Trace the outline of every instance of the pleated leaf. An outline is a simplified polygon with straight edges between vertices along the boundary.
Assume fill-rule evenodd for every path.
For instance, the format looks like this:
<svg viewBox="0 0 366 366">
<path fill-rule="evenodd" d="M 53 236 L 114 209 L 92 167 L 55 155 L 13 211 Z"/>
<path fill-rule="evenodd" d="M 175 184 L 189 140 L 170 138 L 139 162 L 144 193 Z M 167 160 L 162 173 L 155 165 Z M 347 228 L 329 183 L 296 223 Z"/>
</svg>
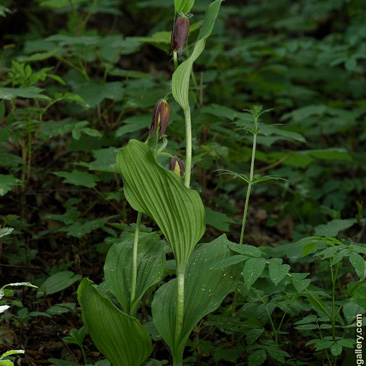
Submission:
<svg viewBox="0 0 366 366">
<path fill-rule="evenodd" d="M 175 11 L 177 14 L 183 12 L 181 13 L 187 14 L 192 8 L 194 4 L 195 0 L 174 0 L 175 10 Z"/>
<path fill-rule="evenodd" d="M 152 343 L 148 333 L 139 322 L 138 320 L 124 313 L 117 308 L 105 294 L 95 286 L 91 280 L 84 279 L 79 286 L 78 291 L 78 300 L 82 309 L 82 315 L 83 321 L 95 345 L 98 349 L 110 361 L 113 366 L 140 366 L 148 357 L 152 351 Z"/>
<path fill-rule="evenodd" d="M 156 233 L 140 233 L 138 246 L 136 295 L 131 304 L 131 288 L 132 268 L 133 248 L 134 234 L 130 233 L 125 233 L 121 239 L 121 242 L 115 243 L 108 252 L 104 268 L 105 281 L 109 290 L 114 294 L 121 305 L 124 311 L 130 314 L 135 314 L 142 297 L 148 289 L 161 281 L 165 272 L 165 258 L 164 243 Z"/>
<path fill-rule="evenodd" d="M 228 294 L 234 290 L 240 278 L 241 264 L 221 269 L 215 269 L 215 264 L 220 261 L 231 256 L 231 252 L 228 247 L 229 241 L 224 234 L 210 243 L 200 245 L 192 254 L 186 269 L 184 312 L 183 328 L 180 339 L 176 342 L 175 337 L 176 313 L 177 291 L 177 280 L 173 279 L 161 287 L 155 294 L 152 304 L 152 311 L 154 324 L 162 337 L 169 347 L 173 355 L 182 354 L 187 340 L 194 327 L 203 317 L 217 309 Z"/>
<path fill-rule="evenodd" d="M 205 47 L 206 40 L 210 35 L 213 29 L 221 4 L 223 0 L 216 0 L 210 4 L 207 11 L 198 37 L 191 56 L 181 64 L 178 67 L 174 73 L 172 79 L 172 93 L 175 100 L 179 103 L 183 110 L 187 110 L 189 107 L 189 101 L 188 97 L 189 91 L 190 76 L 193 64 L 203 51 Z"/>
<path fill-rule="evenodd" d="M 156 161 L 151 151 L 146 144 L 135 140 L 130 140 L 128 144 L 120 150 L 117 156 L 116 168 L 121 174 L 123 179 L 125 196 L 132 208 L 149 216 L 156 222 L 172 247 L 178 267 L 184 268 L 195 245 L 203 235 L 205 231 L 204 208 L 201 198 L 196 191 L 186 188 L 178 175 L 160 166 Z"/>
</svg>

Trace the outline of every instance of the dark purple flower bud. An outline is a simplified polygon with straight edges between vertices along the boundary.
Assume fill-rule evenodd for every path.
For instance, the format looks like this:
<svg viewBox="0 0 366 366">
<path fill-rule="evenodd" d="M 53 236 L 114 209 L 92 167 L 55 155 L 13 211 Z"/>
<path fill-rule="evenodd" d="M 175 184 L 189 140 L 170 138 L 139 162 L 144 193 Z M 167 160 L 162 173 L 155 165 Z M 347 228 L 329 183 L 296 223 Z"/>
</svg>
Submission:
<svg viewBox="0 0 366 366">
<path fill-rule="evenodd" d="M 180 53 L 182 53 L 189 34 L 189 30 L 190 24 L 189 18 L 184 15 L 180 15 L 176 21 L 175 25 L 172 32 L 171 45 L 171 52 L 176 51 Z"/>
<path fill-rule="evenodd" d="M 169 119 L 170 115 L 170 111 L 169 106 L 166 100 L 164 99 L 160 99 L 156 104 L 153 111 L 151 128 L 150 129 L 150 138 L 151 136 L 152 138 L 159 127 L 159 133 L 158 137 L 159 139 L 164 135 Z"/>
<path fill-rule="evenodd" d="M 185 172 L 185 168 L 184 164 L 182 160 L 175 156 L 171 159 L 169 166 L 169 169 L 175 173 L 182 178 L 184 178 Z"/>
</svg>

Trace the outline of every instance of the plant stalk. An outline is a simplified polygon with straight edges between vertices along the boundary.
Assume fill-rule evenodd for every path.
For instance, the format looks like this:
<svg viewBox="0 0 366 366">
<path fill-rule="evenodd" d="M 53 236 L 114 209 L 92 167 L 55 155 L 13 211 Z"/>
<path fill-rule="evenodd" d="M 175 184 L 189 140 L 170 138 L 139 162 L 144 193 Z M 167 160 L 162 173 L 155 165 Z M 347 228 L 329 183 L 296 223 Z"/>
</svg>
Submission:
<svg viewBox="0 0 366 366">
<path fill-rule="evenodd" d="M 179 66 L 178 61 L 178 56 L 177 51 L 173 51 L 174 68 L 176 70 L 178 67 Z"/>
<path fill-rule="evenodd" d="M 177 309 L 176 318 L 175 335 L 175 339 L 176 345 L 178 345 L 181 333 L 183 328 L 184 312 L 184 297 L 185 275 L 185 268 L 180 268 L 178 265 L 177 272 Z M 174 354 L 174 366 L 181 366 L 183 363 L 183 354 Z"/>
<path fill-rule="evenodd" d="M 251 161 L 250 173 L 248 186 L 244 208 L 242 225 L 241 230 L 240 240 L 240 244 L 242 244 L 244 239 L 245 226 L 246 224 L 247 212 L 249 204 L 249 200 L 251 192 L 251 188 L 253 183 L 254 169 L 255 155 L 256 151 L 257 135 L 257 124 L 258 120 L 256 118 L 255 121 L 255 132 L 253 135 L 253 143 Z"/>
<path fill-rule="evenodd" d="M 138 250 L 139 235 L 141 222 L 142 213 L 138 212 L 136 223 L 135 233 L 133 247 L 133 254 L 132 267 L 131 288 L 131 292 L 130 303 L 131 307 L 136 295 L 137 272 Z"/>
<path fill-rule="evenodd" d="M 191 118 L 191 114 L 189 106 L 188 108 L 184 110 L 185 121 L 186 129 L 186 168 L 184 184 L 188 189 L 190 186 L 191 175 L 192 161 L 192 137 Z"/>
</svg>

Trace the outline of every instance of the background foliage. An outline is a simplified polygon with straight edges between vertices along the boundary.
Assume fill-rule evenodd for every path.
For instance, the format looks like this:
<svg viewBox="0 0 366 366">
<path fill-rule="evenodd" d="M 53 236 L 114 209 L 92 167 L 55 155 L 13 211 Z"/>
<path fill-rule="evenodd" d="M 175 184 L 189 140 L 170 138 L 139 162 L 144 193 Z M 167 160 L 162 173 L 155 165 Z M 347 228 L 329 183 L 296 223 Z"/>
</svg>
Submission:
<svg viewBox="0 0 366 366">
<path fill-rule="evenodd" d="M 287 179 L 254 186 L 252 196 L 245 242 L 260 248 L 259 252 L 238 251 L 237 256 L 245 256 L 244 277 L 253 279 L 239 287 L 234 300 L 229 297 L 221 308 L 198 326 L 191 337 L 187 363 L 193 365 L 259 364 L 318 365 L 329 356 L 346 366 L 353 354 L 354 316 L 365 309 L 365 203 L 366 21 L 363 0 L 310 0 L 232 1 L 223 2 L 216 25 L 204 51 L 195 64 L 191 101 L 194 152 L 193 187 L 200 193 L 205 206 L 207 230 L 202 242 L 207 242 L 225 232 L 231 241 L 238 242 L 246 187 L 241 180 L 218 174 L 215 169 L 229 169 L 238 173 L 248 173 L 252 136 L 241 129 L 250 126 L 250 119 L 242 110 L 256 103 L 273 110 L 263 116 L 262 135 L 258 137 L 256 174 L 271 174 Z M 152 108 L 170 89 L 170 76 L 174 68 L 169 51 L 174 1 L 62 0 L 5 1 L 0 6 L 1 55 L 0 60 L 0 144 L 1 272 L 2 282 L 29 281 L 39 286 L 38 291 L 17 289 L 8 296 L 13 308 L 2 315 L 0 344 L 3 349 L 25 347 L 27 351 L 22 363 L 67 365 L 80 362 L 85 347 L 89 363 L 105 362 L 86 337 L 70 343 L 62 339 L 82 324 L 74 290 L 83 275 L 101 283 L 104 259 L 109 248 L 134 227 L 135 214 L 126 203 L 122 187 L 113 170 L 117 152 L 130 138 L 145 139 L 150 125 Z M 184 123 L 180 108 L 170 96 L 171 119 L 167 129 L 169 138 L 168 151 L 183 158 Z M 210 1 L 197 0 L 192 10 L 190 43 L 198 37 L 201 20 Z M 170 360 L 162 342 L 157 341 L 153 353 L 154 358 Z M 337 322 L 337 342 L 318 336 L 332 327 L 332 321 Z M 157 228 L 145 217 L 144 232 Z M 340 311 L 327 320 L 327 314 L 336 304 Z M 145 307 L 151 307 L 151 296 L 146 296 Z M 168 260 L 166 274 L 173 268 Z M 331 303 L 334 291 L 338 297 Z"/>
</svg>

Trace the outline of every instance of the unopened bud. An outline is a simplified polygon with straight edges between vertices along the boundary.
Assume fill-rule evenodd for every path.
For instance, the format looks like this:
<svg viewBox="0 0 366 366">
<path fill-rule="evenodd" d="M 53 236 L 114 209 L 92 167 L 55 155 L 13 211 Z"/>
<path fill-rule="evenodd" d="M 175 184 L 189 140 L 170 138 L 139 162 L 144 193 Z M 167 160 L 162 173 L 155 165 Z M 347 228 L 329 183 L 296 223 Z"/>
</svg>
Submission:
<svg viewBox="0 0 366 366">
<path fill-rule="evenodd" d="M 170 111 L 169 106 L 166 100 L 164 99 L 160 99 L 156 104 L 153 111 L 152 120 L 150 131 L 150 138 L 151 136 L 152 138 L 159 127 L 159 132 L 158 136 L 159 140 L 164 134 L 169 120 L 170 115 Z"/>
<path fill-rule="evenodd" d="M 185 173 L 185 168 L 184 164 L 182 160 L 175 156 L 171 159 L 169 166 L 169 169 L 175 173 L 182 178 L 184 177 Z"/>
<path fill-rule="evenodd" d="M 171 45 L 171 52 L 176 51 L 180 53 L 182 53 L 189 34 L 190 23 L 189 18 L 184 15 L 180 15 L 176 21 L 175 25 L 172 32 Z"/>
</svg>

